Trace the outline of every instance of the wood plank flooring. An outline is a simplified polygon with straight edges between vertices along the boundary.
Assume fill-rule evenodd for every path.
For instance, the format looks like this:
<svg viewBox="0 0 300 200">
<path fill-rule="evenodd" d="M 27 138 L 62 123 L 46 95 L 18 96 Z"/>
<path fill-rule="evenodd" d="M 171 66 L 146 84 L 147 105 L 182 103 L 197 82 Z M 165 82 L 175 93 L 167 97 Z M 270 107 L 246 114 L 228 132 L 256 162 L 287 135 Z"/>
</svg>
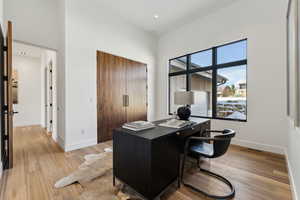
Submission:
<svg viewBox="0 0 300 200">
<path fill-rule="evenodd" d="M 83 160 L 83 156 L 90 153 L 97 153 L 102 152 L 103 147 L 111 147 L 111 142 L 106 143 L 87 148 L 66 153 L 63 152 L 40 127 L 24 127 L 20 128 L 16 128 L 14 134 L 14 168 L 5 172 L 1 181 L 0 200 L 72 200 L 84 190 L 79 184 L 75 184 L 66 188 L 58 190 L 53 187 L 54 183 L 62 177 L 67 175 L 78 167 Z M 232 146 L 227 154 L 220 158 L 209 161 L 205 160 L 202 164 L 204 168 L 207 168 L 226 177 L 232 181 L 236 188 L 236 200 L 292 200 L 285 159 L 283 156 L 249 149 L 236 146 Z M 206 177 L 193 169 L 189 169 L 185 179 L 191 182 L 197 186 L 218 194 L 226 191 L 222 185 L 210 178 Z M 207 198 L 183 186 L 175 193 L 175 186 L 162 196 L 161 200 L 203 200 Z"/>
</svg>

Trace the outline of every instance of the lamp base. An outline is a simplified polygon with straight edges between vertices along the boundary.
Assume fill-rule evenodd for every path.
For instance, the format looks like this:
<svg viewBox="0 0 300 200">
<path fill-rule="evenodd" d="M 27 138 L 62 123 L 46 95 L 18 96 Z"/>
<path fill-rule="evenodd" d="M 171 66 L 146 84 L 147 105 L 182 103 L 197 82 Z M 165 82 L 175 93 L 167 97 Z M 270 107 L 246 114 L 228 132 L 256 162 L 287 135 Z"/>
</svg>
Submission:
<svg viewBox="0 0 300 200">
<path fill-rule="evenodd" d="M 177 114 L 180 120 L 188 120 L 191 114 L 191 111 L 189 107 L 188 106 L 184 106 L 179 108 L 178 107 Z"/>
</svg>

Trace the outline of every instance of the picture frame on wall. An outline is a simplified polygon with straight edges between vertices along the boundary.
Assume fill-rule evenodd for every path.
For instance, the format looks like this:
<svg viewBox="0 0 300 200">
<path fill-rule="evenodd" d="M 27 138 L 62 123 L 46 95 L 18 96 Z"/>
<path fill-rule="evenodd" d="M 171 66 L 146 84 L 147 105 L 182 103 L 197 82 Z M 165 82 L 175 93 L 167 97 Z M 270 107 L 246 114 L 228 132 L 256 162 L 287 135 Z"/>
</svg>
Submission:
<svg viewBox="0 0 300 200">
<path fill-rule="evenodd" d="M 299 10 L 299 4 L 298 0 L 289 0 L 288 8 L 287 13 L 287 21 L 286 25 L 287 31 L 287 114 L 294 122 L 295 126 L 300 127 L 300 105 L 299 107 L 300 99 L 300 91 L 299 93 L 300 85 L 300 79 L 299 74 L 300 70 L 299 61 Z"/>
</svg>

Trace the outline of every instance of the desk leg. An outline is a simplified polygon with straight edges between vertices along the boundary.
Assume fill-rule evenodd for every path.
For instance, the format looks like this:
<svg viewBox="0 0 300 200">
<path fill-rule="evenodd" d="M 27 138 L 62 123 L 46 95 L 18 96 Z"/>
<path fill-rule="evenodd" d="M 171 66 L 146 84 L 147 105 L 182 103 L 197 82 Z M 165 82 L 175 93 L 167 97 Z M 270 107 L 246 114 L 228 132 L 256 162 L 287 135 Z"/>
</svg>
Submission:
<svg viewBox="0 0 300 200">
<path fill-rule="evenodd" d="M 113 185 L 115 188 L 115 177 L 113 173 Z"/>
<path fill-rule="evenodd" d="M 179 160 L 178 173 L 178 178 L 177 182 L 178 180 L 177 185 L 178 183 L 177 187 L 178 185 L 178 190 L 181 186 L 181 181 L 180 176 L 181 162 L 181 156 L 179 153 Z"/>
</svg>

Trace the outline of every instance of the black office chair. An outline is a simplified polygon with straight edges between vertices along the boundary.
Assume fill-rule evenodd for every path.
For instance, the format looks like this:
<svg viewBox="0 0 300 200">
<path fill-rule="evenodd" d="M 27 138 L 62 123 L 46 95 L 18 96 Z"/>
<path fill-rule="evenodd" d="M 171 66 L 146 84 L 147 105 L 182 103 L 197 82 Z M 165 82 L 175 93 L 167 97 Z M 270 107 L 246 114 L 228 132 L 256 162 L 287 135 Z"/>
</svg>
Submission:
<svg viewBox="0 0 300 200">
<path fill-rule="evenodd" d="M 214 138 L 208 137 L 189 137 L 185 143 L 184 150 L 184 154 L 182 162 L 181 173 L 181 182 L 186 186 L 211 198 L 216 199 L 232 199 L 235 195 L 235 189 L 233 185 L 225 178 L 219 175 L 209 171 L 201 168 L 199 162 L 199 157 L 212 158 L 216 158 L 221 156 L 225 154 L 230 144 L 231 140 L 235 135 L 235 131 L 228 129 L 221 131 L 209 130 L 205 130 L 205 135 L 208 133 L 222 133 L 213 137 Z M 186 157 L 189 156 L 197 159 L 198 166 L 201 172 L 203 172 L 218 179 L 228 185 L 231 191 L 228 195 L 222 196 L 218 196 L 209 194 L 199 189 L 194 186 L 184 182 L 183 177 Z M 207 143 L 211 141 L 213 143 Z"/>
</svg>

